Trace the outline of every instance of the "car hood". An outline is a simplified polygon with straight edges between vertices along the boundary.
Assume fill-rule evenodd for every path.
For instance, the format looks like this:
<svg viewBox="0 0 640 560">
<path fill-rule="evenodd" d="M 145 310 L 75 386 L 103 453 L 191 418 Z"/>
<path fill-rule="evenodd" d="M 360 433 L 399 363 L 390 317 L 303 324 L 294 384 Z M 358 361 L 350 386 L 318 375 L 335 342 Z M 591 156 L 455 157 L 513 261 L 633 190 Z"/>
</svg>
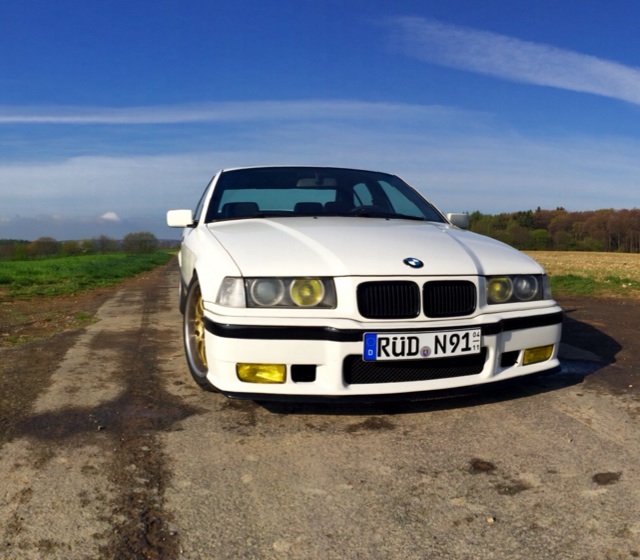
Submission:
<svg viewBox="0 0 640 560">
<path fill-rule="evenodd" d="M 513 273 L 539 274 L 544 270 L 528 256 L 498 241 L 444 224 L 414 221 L 356 217 L 302 217 L 269 219 L 263 218 L 217 222 L 209 225 L 209 230 L 226 249 L 244 276 L 362 276 L 489 275 Z M 403 262 L 406 258 L 418 259 L 424 263 L 423 268 L 412 268 Z"/>
</svg>

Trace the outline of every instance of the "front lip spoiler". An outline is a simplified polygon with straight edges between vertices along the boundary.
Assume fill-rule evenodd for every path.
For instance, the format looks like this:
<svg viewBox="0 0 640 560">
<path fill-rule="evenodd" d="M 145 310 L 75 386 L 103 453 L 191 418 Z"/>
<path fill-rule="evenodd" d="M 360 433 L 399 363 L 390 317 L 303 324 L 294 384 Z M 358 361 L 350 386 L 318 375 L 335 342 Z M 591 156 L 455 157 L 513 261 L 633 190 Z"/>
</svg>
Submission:
<svg viewBox="0 0 640 560">
<path fill-rule="evenodd" d="M 358 329 L 338 329 L 330 327 L 279 326 L 265 325 L 240 325 L 219 323 L 205 317 L 205 328 L 214 335 L 223 338 L 271 340 L 310 340 L 340 342 L 361 342 L 365 333 L 372 330 Z M 521 330 L 554 325 L 562 323 L 564 316 L 563 310 L 553 313 L 529 317 L 519 317 L 473 327 L 480 328 L 483 336 L 497 335 L 502 332 Z M 405 334 L 417 332 L 426 332 L 443 330 L 439 328 L 388 329 L 375 329 L 375 333 L 398 333 Z M 460 326 L 455 328 L 468 328 Z"/>
<path fill-rule="evenodd" d="M 387 403 L 405 403 L 431 401 L 461 397 L 471 397 L 495 391 L 502 395 L 505 388 L 521 386 L 523 381 L 532 381 L 539 377 L 555 374 L 561 372 L 562 366 L 554 366 L 546 370 L 508 379 L 461 387 L 411 392 L 373 394 L 363 395 L 339 395 L 335 396 L 323 395 L 278 394 L 224 391 L 216 390 L 228 398 L 261 402 L 313 404 L 347 404 L 373 405 Z"/>
</svg>

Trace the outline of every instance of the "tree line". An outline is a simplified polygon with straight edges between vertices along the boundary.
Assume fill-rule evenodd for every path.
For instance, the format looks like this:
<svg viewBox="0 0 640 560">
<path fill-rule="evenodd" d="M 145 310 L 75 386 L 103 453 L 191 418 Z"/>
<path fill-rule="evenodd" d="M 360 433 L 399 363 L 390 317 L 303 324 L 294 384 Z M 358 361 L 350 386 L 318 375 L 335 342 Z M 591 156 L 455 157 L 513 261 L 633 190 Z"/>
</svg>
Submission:
<svg viewBox="0 0 640 560">
<path fill-rule="evenodd" d="M 534 211 L 530 210 L 492 215 L 476 211 L 470 214 L 470 230 L 497 239 L 522 250 L 592 251 L 640 253 L 640 209 L 621 210 L 605 209 L 590 211 L 570 212 L 561 207 L 554 210 L 543 210 L 539 207 Z M 135 232 L 127 235 L 120 241 L 105 236 L 79 241 L 58 241 L 50 237 L 42 237 L 32 241 L 0 239 L 0 259 L 19 260 L 45 257 L 103 253 L 122 251 L 133 253 L 153 252 L 158 249 L 176 245 L 172 242 L 160 242 L 151 232 Z"/>
<path fill-rule="evenodd" d="M 151 253 L 170 244 L 158 240 L 154 234 L 145 231 L 127 234 L 121 241 L 103 235 L 92 239 L 80 240 L 59 241 L 51 237 L 41 237 L 33 241 L 6 239 L 0 239 L 0 259 L 7 260 L 25 260 L 37 258 L 48 258 L 52 257 L 110 253 L 122 251 L 128 253 Z"/>
<path fill-rule="evenodd" d="M 554 210 L 544 210 L 538 208 L 534 211 L 530 210 L 493 215 L 474 212 L 470 215 L 470 227 L 471 231 L 492 237 L 522 250 L 594 251 L 640 253 L 640 209 L 623 210 L 605 209 L 592 211 L 570 212 L 561 207 Z"/>
</svg>

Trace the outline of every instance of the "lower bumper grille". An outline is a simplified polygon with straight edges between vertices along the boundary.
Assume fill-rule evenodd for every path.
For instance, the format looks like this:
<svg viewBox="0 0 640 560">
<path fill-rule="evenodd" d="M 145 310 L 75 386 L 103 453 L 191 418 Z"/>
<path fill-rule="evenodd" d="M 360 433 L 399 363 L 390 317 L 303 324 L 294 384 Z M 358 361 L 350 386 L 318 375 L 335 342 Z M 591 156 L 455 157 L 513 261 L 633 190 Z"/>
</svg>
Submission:
<svg viewBox="0 0 640 560">
<path fill-rule="evenodd" d="M 343 364 L 343 375 L 346 384 L 368 384 L 402 382 L 423 381 L 476 375 L 482 372 L 486 359 L 486 347 L 478 354 L 439 359 L 419 360 L 366 362 L 358 355 L 351 355 L 346 357 Z"/>
</svg>

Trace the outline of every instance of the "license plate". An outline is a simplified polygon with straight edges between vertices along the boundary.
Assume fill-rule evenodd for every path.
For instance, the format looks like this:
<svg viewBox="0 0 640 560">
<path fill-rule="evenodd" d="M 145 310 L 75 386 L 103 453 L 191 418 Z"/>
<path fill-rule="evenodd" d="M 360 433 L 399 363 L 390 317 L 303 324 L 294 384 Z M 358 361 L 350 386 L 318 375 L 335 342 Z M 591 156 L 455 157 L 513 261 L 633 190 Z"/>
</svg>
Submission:
<svg viewBox="0 0 640 560">
<path fill-rule="evenodd" d="M 481 349 L 481 329 L 467 329 L 466 330 L 442 331 L 415 333 L 365 333 L 363 357 L 365 361 L 433 359 L 479 353 Z"/>
</svg>

